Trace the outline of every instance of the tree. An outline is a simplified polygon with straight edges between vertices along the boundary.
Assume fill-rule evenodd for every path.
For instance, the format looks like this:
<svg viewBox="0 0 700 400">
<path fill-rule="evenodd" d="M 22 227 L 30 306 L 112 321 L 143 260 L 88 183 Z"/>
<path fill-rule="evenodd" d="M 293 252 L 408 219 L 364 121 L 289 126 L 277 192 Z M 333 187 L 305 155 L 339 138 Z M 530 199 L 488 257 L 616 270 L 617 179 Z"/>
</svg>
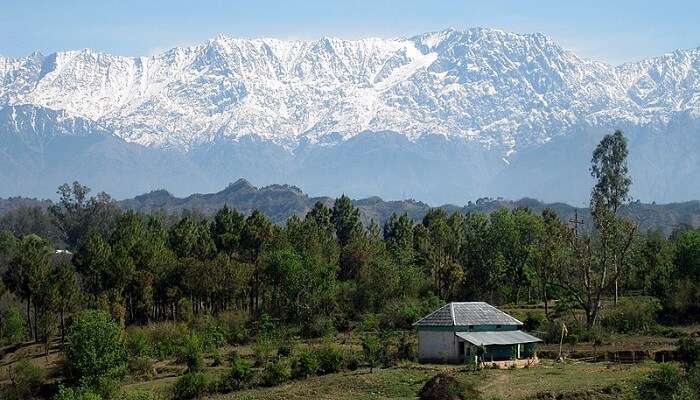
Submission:
<svg viewBox="0 0 700 400">
<path fill-rule="evenodd" d="M 626 140 L 618 130 L 614 135 L 608 135 L 603 139 L 594 152 L 591 171 L 597 182 L 592 191 L 591 200 L 591 214 L 595 231 L 591 233 L 580 233 L 577 220 L 567 236 L 571 251 L 570 260 L 557 274 L 556 284 L 565 291 L 585 312 L 587 325 L 591 327 L 596 323 L 604 294 L 612 288 L 616 303 L 618 297 L 619 279 L 626 272 L 630 258 L 630 250 L 638 227 L 628 219 L 618 217 L 617 212 L 620 205 L 627 201 L 630 182 L 626 162 Z"/>
<path fill-rule="evenodd" d="M 19 297 L 26 302 L 26 310 L 27 326 L 36 341 L 38 338 L 37 316 L 39 311 L 38 306 L 41 299 L 41 290 L 47 280 L 48 270 L 48 257 L 50 253 L 49 242 L 35 235 L 28 235 L 22 238 L 9 264 L 9 268 L 4 275 L 3 280 L 9 289 Z M 34 325 L 31 318 L 33 304 Z"/>
<path fill-rule="evenodd" d="M 265 251 L 272 241 L 275 234 L 275 230 L 271 222 L 264 214 L 255 209 L 246 220 L 242 235 L 241 242 L 242 246 L 247 258 L 254 267 L 254 271 L 251 284 L 251 307 L 255 312 L 259 312 L 261 290 L 262 288 L 262 266 L 260 262 L 260 255 Z"/>
<path fill-rule="evenodd" d="M 565 249 L 567 234 L 567 228 L 560 220 L 556 212 L 548 208 L 542 212 L 543 231 L 537 241 L 533 256 L 533 260 L 534 270 L 537 276 L 538 280 L 540 294 L 544 305 L 545 316 L 549 318 L 549 287 L 552 283 L 553 277 L 558 271 L 562 270 L 562 265 L 567 262 Z"/>
<path fill-rule="evenodd" d="M 215 215 L 211 225 L 211 234 L 217 249 L 220 252 L 224 252 L 231 254 L 238 251 L 241 238 L 241 234 L 245 224 L 245 217 L 234 209 L 229 208 L 228 205 L 224 205 Z"/>
<path fill-rule="evenodd" d="M 211 236 L 211 232 L 205 221 L 199 220 L 193 216 L 188 215 L 179 220 L 176 224 L 171 227 L 169 235 L 169 240 L 170 246 L 177 256 L 181 258 L 196 258 L 200 260 L 209 259 L 214 255 L 216 248 Z"/>
<path fill-rule="evenodd" d="M 66 330 L 65 320 L 66 314 L 73 312 L 78 305 L 80 300 L 80 289 L 75 274 L 75 270 L 72 264 L 65 263 L 59 263 L 51 267 L 49 275 L 49 281 L 56 289 L 56 296 L 53 305 L 54 311 L 58 313 L 58 317 L 60 326 L 61 342 L 63 344 L 65 340 Z"/>
<path fill-rule="evenodd" d="M 610 252 L 608 248 L 611 243 L 617 236 L 626 234 L 620 230 L 625 229 L 617 218 L 617 213 L 621 205 L 630 200 L 629 191 L 632 182 L 628 172 L 627 160 L 628 152 L 626 139 L 621 131 L 617 130 L 611 135 L 606 135 L 597 146 L 593 153 L 590 171 L 596 182 L 591 195 L 590 207 L 594 222 L 601 236 L 602 253 L 606 255 L 611 254 L 614 268 L 614 300 L 617 305 L 619 294 L 619 278 L 623 254 L 627 249 L 620 249 L 616 252 Z"/>
<path fill-rule="evenodd" d="M 674 317 L 678 319 L 697 319 L 700 313 L 700 230 L 687 230 L 679 234 L 675 240 L 676 248 L 674 263 L 673 279 L 676 283 L 676 286 L 666 292 L 668 294 L 667 305 L 671 310 Z"/>
<path fill-rule="evenodd" d="M 82 274 L 84 278 L 83 290 L 95 296 L 99 295 L 111 287 L 110 278 L 110 266 L 112 254 L 112 250 L 110 246 L 98 232 L 92 232 L 81 244 L 73 259 L 73 263 L 76 267 L 78 272 Z"/>
<path fill-rule="evenodd" d="M 86 186 L 74 181 L 72 185 L 64 184 L 59 187 L 57 192 L 60 197 L 58 203 L 51 205 L 48 210 L 53 219 L 55 225 L 61 233 L 64 241 L 71 249 L 75 249 L 92 231 L 104 235 L 108 233 L 112 220 L 120 212 L 116 203 L 109 195 L 103 192 L 94 197 L 88 197 L 90 189 Z"/>
<path fill-rule="evenodd" d="M 423 268 L 425 274 L 432 279 L 432 285 L 439 298 L 448 299 L 455 297 L 457 291 L 461 286 L 464 276 L 464 269 L 460 263 L 461 259 L 460 255 L 464 244 L 464 219 L 461 215 L 456 213 L 449 217 L 443 209 L 431 209 L 423 219 L 422 224 L 414 230 L 414 239 L 418 262 Z"/>
<path fill-rule="evenodd" d="M 362 232 L 362 226 L 360 218 L 359 210 L 353 205 L 352 200 L 343 194 L 340 198 L 336 199 L 333 207 L 331 220 L 335 226 L 337 240 L 341 247 L 346 246 L 354 236 Z"/>
<path fill-rule="evenodd" d="M 112 320 L 106 312 L 95 310 L 88 310 L 79 315 L 69 330 L 66 354 L 66 361 L 73 378 L 81 384 L 94 388 L 101 384 L 103 380 L 111 380 L 120 378 L 125 371 L 127 363 L 127 354 L 124 342 L 124 335 L 122 327 Z"/>
<path fill-rule="evenodd" d="M 415 254 L 413 245 L 414 239 L 413 231 L 414 223 L 405 213 L 399 217 L 395 213 L 384 223 L 383 233 L 383 237 L 386 243 L 387 248 L 396 263 L 401 266 L 406 266 L 414 263 Z"/>
</svg>

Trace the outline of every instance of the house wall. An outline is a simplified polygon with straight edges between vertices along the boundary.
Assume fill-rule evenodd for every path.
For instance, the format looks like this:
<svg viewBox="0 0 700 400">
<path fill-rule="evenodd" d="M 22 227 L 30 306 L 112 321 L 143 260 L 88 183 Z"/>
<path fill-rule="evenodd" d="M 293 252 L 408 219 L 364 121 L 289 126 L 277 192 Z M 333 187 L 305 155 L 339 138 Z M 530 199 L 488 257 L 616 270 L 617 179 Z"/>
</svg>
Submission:
<svg viewBox="0 0 700 400">
<path fill-rule="evenodd" d="M 455 332 L 510 331 L 519 330 L 517 325 L 472 325 L 468 326 L 426 326 L 418 327 L 418 355 L 419 361 L 426 362 L 432 361 L 439 362 L 463 362 L 459 355 L 458 339 L 455 335 Z M 490 359 L 492 354 L 494 359 L 510 359 L 512 350 L 512 346 L 498 346 L 493 349 L 487 349 L 487 353 L 484 358 Z M 469 345 L 465 343 L 465 354 L 469 354 Z"/>
<path fill-rule="evenodd" d="M 459 362 L 458 347 L 457 340 L 452 327 L 445 327 L 441 329 L 435 329 L 437 327 L 430 327 L 434 329 L 419 329 L 418 332 L 418 357 L 420 361 L 426 362 L 430 361 L 449 362 Z"/>
</svg>

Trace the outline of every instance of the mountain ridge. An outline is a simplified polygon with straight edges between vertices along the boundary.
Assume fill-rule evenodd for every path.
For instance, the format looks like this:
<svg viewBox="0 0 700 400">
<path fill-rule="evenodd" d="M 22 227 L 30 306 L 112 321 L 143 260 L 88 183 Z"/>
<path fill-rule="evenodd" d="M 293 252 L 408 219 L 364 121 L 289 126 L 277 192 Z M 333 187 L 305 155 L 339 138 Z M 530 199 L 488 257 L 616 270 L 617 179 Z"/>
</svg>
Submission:
<svg viewBox="0 0 700 400">
<path fill-rule="evenodd" d="M 622 128 L 629 138 L 634 197 L 647 201 L 671 202 L 700 198 L 700 160 L 695 146 L 700 144 L 700 48 L 676 51 L 658 57 L 617 66 L 579 57 L 544 34 L 520 34 L 485 28 L 447 30 L 394 39 L 371 38 L 354 40 L 323 38 L 317 40 L 241 39 L 219 36 L 196 46 L 174 48 L 149 57 L 123 57 L 88 50 L 60 52 L 12 59 L 0 57 L 0 164 L 7 172 L 0 179 L 0 196 L 19 195 L 49 196 L 60 182 L 79 180 L 126 198 L 157 187 L 166 187 L 176 194 L 213 191 L 240 175 L 262 185 L 282 181 L 306 188 L 310 193 L 338 195 L 341 186 L 355 197 L 379 196 L 396 199 L 407 195 L 434 203 L 460 202 L 467 198 L 492 196 L 510 198 L 533 196 L 548 201 L 585 202 L 591 178 L 586 173 L 593 145 L 605 134 Z M 43 126 L 32 125 L 32 114 L 42 114 Z"/>
<path fill-rule="evenodd" d="M 124 210 L 130 209 L 148 214 L 162 212 L 178 214 L 185 211 L 196 211 L 210 216 L 225 205 L 232 207 L 247 215 L 256 209 L 262 212 L 278 224 L 283 224 L 293 215 L 303 217 L 318 201 L 331 208 L 335 199 L 330 196 L 310 196 L 294 185 L 276 184 L 260 187 L 256 187 L 244 178 L 240 178 L 223 189 L 213 193 L 196 193 L 183 197 L 177 197 L 162 188 L 130 198 L 116 201 L 120 208 Z M 415 221 L 420 221 L 431 208 L 440 208 L 450 213 L 459 212 L 464 214 L 478 212 L 487 214 L 502 208 L 526 207 L 539 214 L 546 208 L 554 209 L 563 221 L 569 221 L 576 215 L 583 220 L 584 226 L 590 228 L 592 224 L 586 207 L 574 207 L 565 203 L 548 203 L 530 198 L 515 200 L 480 198 L 463 205 L 447 204 L 436 206 L 412 199 L 386 201 L 376 195 L 372 197 L 353 200 L 354 205 L 359 209 L 363 223 L 368 226 L 372 221 L 382 224 L 393 214 L 406 214 Z M 638 222 L 643 230 L 658 230 L 668 236 L 673 230 L 684 227 L 700 227 L 700 201 L 695 200 L 687 202 L 664 204 L 646 204 L 639 202 L 630 203 L 621 209 L 621 214 L 629 217 Z M 6 199 L 0 198 L 0 222 L 2 216 L 24 207 L 37 207 L 45 209 L 53 202 L 34 198 L 15 197 Z"/>
</svg>

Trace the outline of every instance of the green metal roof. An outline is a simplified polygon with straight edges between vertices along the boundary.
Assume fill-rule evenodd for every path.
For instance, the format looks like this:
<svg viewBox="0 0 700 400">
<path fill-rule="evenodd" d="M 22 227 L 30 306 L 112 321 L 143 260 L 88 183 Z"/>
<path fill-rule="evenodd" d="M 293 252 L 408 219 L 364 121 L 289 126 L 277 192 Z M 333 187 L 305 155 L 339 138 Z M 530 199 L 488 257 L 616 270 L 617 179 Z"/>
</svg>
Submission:
<svg viewBox="0 0 700 400">
<path fill-rule="evenodd" d="M 455 335 L 460 338 L 470 343 L 478 346 L 497 345 L 506 345 L 532 343 L 541 342 L 540 339 L 525 332 L 521 331 L 488 331 L 486 332 L 456 332 Z"/>
<path fill-rule="evenodd" d="M 520 326 L 524 324 L 515 318 L 487 303 L 483 302 L 453 302 L 445 305 L 426 316 L 413 324 L 415 326 L 457 326 L 480 325 L 515 325 Z"/>
</svg>

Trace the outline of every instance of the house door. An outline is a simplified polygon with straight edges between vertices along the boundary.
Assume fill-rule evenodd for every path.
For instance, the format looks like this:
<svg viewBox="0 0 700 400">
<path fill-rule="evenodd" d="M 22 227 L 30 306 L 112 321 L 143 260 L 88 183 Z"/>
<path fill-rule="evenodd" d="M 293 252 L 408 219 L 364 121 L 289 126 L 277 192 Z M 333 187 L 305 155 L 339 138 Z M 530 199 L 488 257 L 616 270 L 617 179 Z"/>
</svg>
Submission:
<svg viewBox="0 0 700 400">
<path fill-rule="evenodd" d="M 460 361 L 465 359 L 465 342 L 458 342 L 458 353 Z"/>
</svg>

